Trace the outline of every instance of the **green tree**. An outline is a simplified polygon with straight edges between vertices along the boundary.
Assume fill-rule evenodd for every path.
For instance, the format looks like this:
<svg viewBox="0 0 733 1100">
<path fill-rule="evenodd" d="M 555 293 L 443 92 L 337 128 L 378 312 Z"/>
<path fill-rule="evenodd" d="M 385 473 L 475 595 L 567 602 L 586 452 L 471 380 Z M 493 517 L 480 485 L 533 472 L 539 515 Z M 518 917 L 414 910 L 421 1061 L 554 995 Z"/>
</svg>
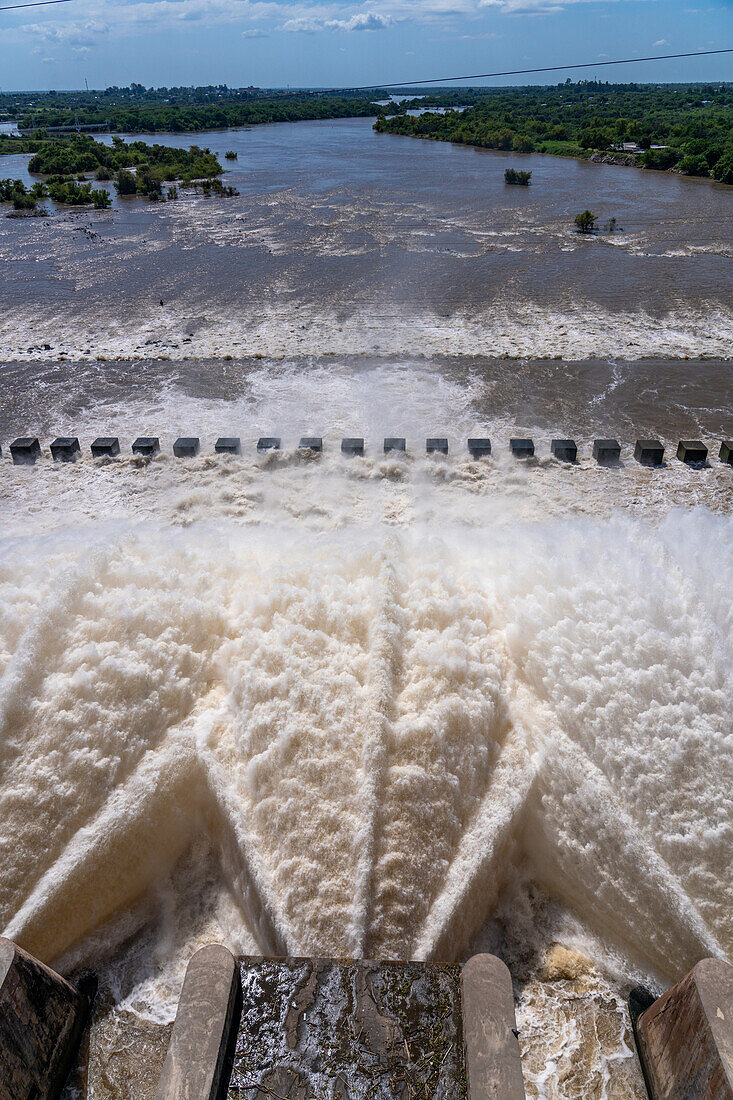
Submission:
<svg viewBox="0 0 733 1100">
<path fill-rule="evenodd" d="M 590 210 L 587 210 L 575 216 L 575 224 L 579 233 L 590 234 L 595 230 L 598 219 Z"/>
<path fill-rule="evenodd" d="M 132 195 L 136 194 L 137 190 L 136 180 L 134 175 L 128 171 L 121 169 L 117 174 L 115 181 L 115 187 L 119 195 Z"/>
</svg>

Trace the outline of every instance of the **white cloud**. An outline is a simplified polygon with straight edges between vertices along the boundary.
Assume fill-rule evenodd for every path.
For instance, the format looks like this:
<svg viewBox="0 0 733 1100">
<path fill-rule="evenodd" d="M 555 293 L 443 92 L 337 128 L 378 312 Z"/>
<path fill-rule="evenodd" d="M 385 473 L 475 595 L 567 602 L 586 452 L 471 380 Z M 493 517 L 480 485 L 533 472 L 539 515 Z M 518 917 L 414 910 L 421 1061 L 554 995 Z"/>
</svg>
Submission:
<svg viewBox="0 0 733 1100">
<path fill-rule="evenodd" d="M 663 38 L 653 43 L 654 47 L 659 47 L 668 46 L 671 44 L 665 39 Z"/>
<path fill-rule="evenodd" d="M 268 37 L 268 33 L 260 29 L 250 28 L 242 32 L 241 37 L 247 39 L 252 39 Z"/>
<path fill-rule="evenodd" d="M 327 18 L 307 16 L 303 16 L 287 20 L 282 26 L 282 30 L 295 33 L 315 33 L 322 30 L 345 31 L 345 32 L 382 30 L 395 22 L 390 15 L 384 15 L 371 11 L 369 12 L 357 12 L 347 18 Z"/>
</svg>

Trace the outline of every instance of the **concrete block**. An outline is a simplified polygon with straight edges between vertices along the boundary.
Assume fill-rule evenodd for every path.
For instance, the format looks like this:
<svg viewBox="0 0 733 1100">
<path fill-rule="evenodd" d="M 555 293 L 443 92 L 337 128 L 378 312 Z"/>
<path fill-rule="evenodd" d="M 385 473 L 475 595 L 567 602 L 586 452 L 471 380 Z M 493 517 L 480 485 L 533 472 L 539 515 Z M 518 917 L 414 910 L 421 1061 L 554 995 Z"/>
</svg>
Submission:
<svg viewBox="0 0 733 1100">
<path fill-rule="evenodd" d="M 426 454 L 437 453 L 448 455 L 448 438 L 436 437 L 426 439 Z"/>
<path fill-rule="evenodd" d="M 577 458 L 577 447 L 575 441 L 571 439 L 553 439 L 551 442 L 551 451 L 554 457 L 558 460 L 570 463 L 576 462 Z"/>
<path fill-rule="evenodd" d="M 720 460 L 727 464 L 733 465 L 733 440 L 728 441 L 722 441 L 719 456 Z"/>
<path fill-rule="evenodd" d="M 473 458 L 479 458 L 491 456 L 491 441 L 487 438 L 469 438 L 467 442 L 468 451 Z"/>
<path fill-rule="evenodd" d="M 281 437 L 259 437 L 257 445 L 257 451 L 262 452 L 272 449 L 279 450 L 281 446 Z"/>
<path fill-rule="evenodd" d="M 51 444 L 51 453 L 54 462 L 74 462 L 80 454 L 80 447 L 78 437 L 57 437 Z"/>
<path fill-rule="evenodd" d="M 10 444 L 10 451 L 13 463 L 16 465 L 33 465 L 37 459 L 41 457 L 41 448 L 37 437 L 19 437 Z"/>
<path fill-rule="evenodd" d="M 703 465 L 707 463 L 708 453 L 707 447 L 700 441 L 681 440 L 678 445 L 677 456 L 679 460 L 692 465 Z"/>
<path fill-rule="evenodd" d="M 406 437 L 384 437 L 384 453 L 386 454 L 390 452 L 406 452 Z"/>
<path fill-rule="evenodd" d="M 481 954 L 471 957 L 462 969 L 461 980 L 464 1037 L 469 1100 L 524 1100 L 525 1096 L 516 1026 L 513 990 L 511 976 L 505 964 L 494 955 Z"/>
<path fill-rule="evenodd" d="M 175 457 L 183 458 L 194 457 L 199 454 L 200 445 L 200 441 L 198 437 L 180 437 L 174 442 L 173 451 Z"/>
<path fill-rule="evenodd" d="M 215 1100 L 226 1093 L 234 1042 L 241 1014 L 241 991 L 238 965 L 229 951 L 221 945 L 208 945 L 195 953 L 189 962 L 181 994 L 168 1050 L 155 1100 Z"/>
<path fill-rule="evenodd" d="M 634 1025 L 638 1048 L 652 1100 L 733 1100 L 733 966 L 719 960 L 703 959 L 684 978 L 638 1016 Z"/>
<path fill-rule="evenodd" d="M 93 457 L 113 457 L 119 455 L 120 451 L 119 439 L 116 437 L 98 437 L 91 445 L 91 452 Z"/>
<path fill-rule="evenodd" d="M 241 454 L 241 441 L 239 437 L 219 437 L 215 444 L 215 453 L 221 453 L 239 455 Z"/>
<path fill-rule="evenodd" d="M 656 440 L 637 440 L 635 445 L 634 458 L 643 465 L 652 466 L 662 466 L 664 455 L 664 448 L 660 441 Z"/>
<path fill-rule="evenodd" d="M 525 458 L 534 456 L 535 450 L 533 440 L 529 438 L 510 438 L 510 450 L 515 457 L 520 457 Z"/>
<path fill-rule="evenodd" d="M 614 439 L 595 439 L 593 445 L 593 457 L 600 465 L 612 465 L 619 462 L 621 449 L 618 441 Z"/>
<path fill-rule="evenodd" d="M 159 437 L 138 437 L 132 445 L 132 452 L 147 457 L 152 457 L 160 451 Z"/>
<path fill-rule="evenodd" d="M 356 437 L 342 438 L 341 447 L 342 454 L 352 456 L 354 455 L 363 456 L 364 452 L 364 439 Z"/>
<path fill-rule="evenodd" d="M 321 452 L 323 449 L 322 437 L 301 437 L 299 445 L 300 449 L 304 449 L 316 452 Z"/>
<path fill-rule="evenodd" d="M 89 1005 L 87 997 L 59 975 L 6 939 L 0 939 L 0 1096 L 9 1100 L 57 1100 L 79 1045 Z"/>
</svg>

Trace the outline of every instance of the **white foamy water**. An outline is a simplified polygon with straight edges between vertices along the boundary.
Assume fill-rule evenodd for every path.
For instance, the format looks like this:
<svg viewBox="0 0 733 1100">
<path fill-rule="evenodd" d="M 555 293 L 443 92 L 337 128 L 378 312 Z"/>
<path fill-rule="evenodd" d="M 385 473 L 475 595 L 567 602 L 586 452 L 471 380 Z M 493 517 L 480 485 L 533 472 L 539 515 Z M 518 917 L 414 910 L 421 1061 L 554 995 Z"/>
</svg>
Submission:
<svg viewBox="0 0 733 1100">
<path fill-rule="evenodd" d="M 600 469 L 585 457 L 573 469 L 541 455 L 529 465 L 508 459 L 509 423 L 484 412 L 484 380 L 404 367 L 397 369 L 263 368 L 253 373 L 245 397 L 186 396 L 174 385 L 135 393 L 112 414 L 126 451 L 137 432 L 161 432 L 165 451 L 179 432 L 200 431 L 205 453 L 187 463 L 164 454 L 149 465 L 132 458 L 20 469 L 3 458 L 0 573 L 1 887 L 4 932 L 61 968 L 95 964 L 117 1012 L 153 1021 L 171 1019 L 187 959 L 198 944 L 217 939 L 240 951 L 457 959 L 478 948 L 498 950 L 516 976 L 524 1063 L 531 1096 L 643 1097 L 624 1016 L 624 993 L 639 978 L 661 988 L 705 955 L 731 955 L 731 929 L 733 528 L 729 468 Z M 471 462 L 462 447 L 472 432 L 491 434 L 496 452 L 489 462 Z M 218 430 L 242 433 L 246 452 L 240 459 L 210 454 Z M 110 430 L 111 408 L 105 401 L 82 411 L 90 435 Z M 339 436 L 365 432 L 367 457 L 349 461 L 338 453 Z M 300 433 L 324 431 L 326 452 L 310 459 L 293 449 Z M 284 451 L 257 458 L 252 442 L 260 432 L 283 432 Z M 425 435 L 446 431 L 452 442 L 448 459 L 421 454 Z M 408 434 L 408 456 L 381 456 L 381 435 Z"/>
</svg>

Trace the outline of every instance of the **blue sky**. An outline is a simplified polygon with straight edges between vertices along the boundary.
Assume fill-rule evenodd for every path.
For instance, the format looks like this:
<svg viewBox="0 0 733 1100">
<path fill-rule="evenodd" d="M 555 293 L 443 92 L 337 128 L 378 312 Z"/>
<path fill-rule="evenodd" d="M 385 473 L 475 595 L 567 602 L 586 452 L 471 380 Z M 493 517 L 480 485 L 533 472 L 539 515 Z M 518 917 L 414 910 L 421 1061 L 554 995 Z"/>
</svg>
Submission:
<svg viewBox="0 0 733 1100">
<path fill-rule="evenodd" d="M 0 12 L 0 85 L 2 89 L 63 88 L 93 87 L 140 82 L 146 85 L 226 83 L 232 86 L 332 86 L 426 78 L 559 63 L 733 46 L 733 0 L 696 5 L 695 0 L 73 0 L 59 6 Z M 733 80 L 733 54 L 722 58 L 692 59 L 601 70 L 603 80 Z M 539 83 L 558 82 L 563 73 L 535 79 Z"/>
</svg>

